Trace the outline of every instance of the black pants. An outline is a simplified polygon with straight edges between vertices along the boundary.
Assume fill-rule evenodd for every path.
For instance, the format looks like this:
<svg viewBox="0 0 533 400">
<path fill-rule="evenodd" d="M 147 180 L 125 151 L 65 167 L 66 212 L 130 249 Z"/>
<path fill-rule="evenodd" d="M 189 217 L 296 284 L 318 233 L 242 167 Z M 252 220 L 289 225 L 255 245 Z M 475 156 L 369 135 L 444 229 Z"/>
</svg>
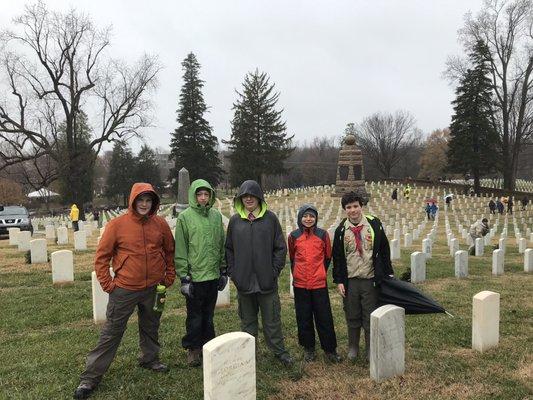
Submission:
<svg viewBox="0 0 533 400">
<path fill-rule="evenodd" d="M 79 226 L 78 221 L 72 221 L 73 228 L 75 232 L 79 231 Z"/>
<path fill-rule="evenodd" d="M 315 323 L 322 349 L 326 352 L 336 352 L 337 343 L 329 297 L 327 288 L 310 290 L 294 287 L 294 296 L 299 344 L 305 348 L 310 349 L 314 349 L 315 345 L 315 332 L 314 325 Z"/>
<path fill-rule="evenodd" d="M 182 346 L 186 349 L 194 350 L 202 348 L 203 345 L 215 337 L 215 332 L 213 319 L 214 315 L 214 311 L 218 294 L 218 279 L 201 282 L 193 282 L 194 294 L 192 299 L 186 297 L 186 307 L 187 311 L 186 326 L 186 334 L 182 339 Z"/>
<path fill-rule="evenodd" d="M 140 362 L 149 363 L 158 360 L 160 347 L 158 340 L 158 332 L 161 314 L 153 310 L 156 289 L 152 287 L 139 291 L 132 291 L 117 287 L 110 294 L 106 314 L 106 321 L 102 329 L 97 346 L 88 354 L 86 362 L 86 369 L 81 375 L 81 382 L 95 384 L 99 383 L 102 377 L 109 367 L 114 358 L 126 328 L 129 318 L 135 309 L 138 308 L 139 345 L 141 350 Z"/>
</svg>

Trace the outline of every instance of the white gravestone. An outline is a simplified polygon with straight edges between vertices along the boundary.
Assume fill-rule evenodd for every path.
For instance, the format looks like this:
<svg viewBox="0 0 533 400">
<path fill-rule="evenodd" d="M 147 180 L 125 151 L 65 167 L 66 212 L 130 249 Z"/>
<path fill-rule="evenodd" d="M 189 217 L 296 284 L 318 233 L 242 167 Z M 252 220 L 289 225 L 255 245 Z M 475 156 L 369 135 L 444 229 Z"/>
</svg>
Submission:
<svg viewBox="0 0 533 400">
<path fill-rule="evenodd" d="M 533 249 L 526 249 L 524 253 L 524 272 L 533 272 Z"/>
<path fill-rule="evenodd" d="M 426 257 L 424 253 L 419 252 L 415 252 L 411 254 L 411 282 L 414 283 L 424 282 L 426 278 Z"/>
<path fill-rule="evenodd" d="M 18 245 L 18 235 L 20 232 L 20 228 L 8 228 L 9 238 L 9 245 Z"/>
<path fill-rule="evenodd" d="M 31 264 L 44 263 L 48 263 L 47 248 L 47 239 L 34 239 L 30 241 L 30 246 Z"/>
<path fill-rule="evenodd" d="M 461 278 L 469 276 L 468 275 L 468 252 L 464 250 L 460 250 L 455 253 L 455 275 L 457 278 Z"/>
<path fill-rule="evenodd" d="M 68 244 L 68 229 L 65 227 L 61 227 L 57 228 L 57 244 L 59 245 L 63 245 Z"/>
<path fill-rule="evenodd" d="M 21 231 L 17 236 L 18 240 L 17 245 L 18 243 L 18 250 L 21 251 L 26 251 L 30 250 L 31 231 Z"/>
<path fill-rule="evenodd" d="M 53 284 L 60 284 L 72 282 L 74 281 L 73 264 L 73 255 L 72 251 L 68 250 L 60 250 L 58 251 L 52 252 L 51 256 L 52 270 L 52 278 Z"/>
<path fill-rule="evenodd" d="M 405 316 L 405 312 L 403 308 L 388 304 L 378 308 L 370 315 L 370 374 L 371 378 L 378 382 L 394 376 L 403 374 L 405 367 L 405 327 L 404 322 Z"/>
<path fill-rule="evenodd" d="M 482 352 L 498 345 L 499 339 L 500 301 L 500 297 L 499 293 L 488 291 L 482 291 L 473 297 L 472 335 L 472 349 Z"/>
<path fill-rule="evenodd" d="M 432 252 L 431 240 L 426 238 L 422 240 L 422 251 L 425 255 L 427 259 L 431 258 L 431 250 Z"/>
<path fill-rule="evenodd" d="M 399 239 L 394 239 L 390 241 L 390 259 L 393 260 L 400 259 L 400 246 Z"/>
<path fill-rule="evenodd" d="M 55 229 L 54 225 L 46 225 L 45 228 L 45 235 L 46 239 L 55 239 Z"/>
<path fill-rule="evenodd" d="M 456 255 L 455 254 L 459 249 L 459 240 L 455 238 L 451 238 L 450 241 L 450 255 L 452 256 Z"/>
<path fill-rule="evenodd" d="M 404 238 L 404 247 L 408 247 L 412 245 L 413 237 L 412 239 L 412 234 L 408 233 L 405 233 Z"/>
<path fill-rule="evenodd" d="M 500 249 L 498 249 L 493 251 L 492 264 L 492 274 L 497 276 L 498 275 L 502 275 L 504 272 L 504 252 Z"/>
<path fill-rule="evenodd" d="M 218 307 L 222 307 L 229 306 L 230 304 L 230 284 L 229 279 L 228 277 L 228 281 L 225 287 L 222 291 L 218 291 L 216 305 L 214 306 Z"/>
<path fill-rule="evenodd" d="M 231 332 L 214 338 L 203 346 L 203 366 L 204 400 L 256 400 L 256 394 L 255 338 L 251 335 L 243 332 Z"/>
<path fill-rule="evenodd" d="M 484 243 L 483 238 L 476 238 L 475 241 L 475 256 L 483 256 L 484 252 Z"/>
<path fill-rule="evenodd" d="M 74 246 L 75 250 L 87 250 L 87 246 L 86 233 L 85 231 L 80 230 L 76 232 L 74 232 Z"/>
<path fill-rule="evenodd" d="M 90 223 L 86 223 L 88 224 L 84 225 L 84 229 L 83 230 L 85 231 L 86 235 L 87 238 L 92 237 L 93 227 L 94 226 Z M 80 229 L 81 231 L 81 228 Z"/>
<path fill-rule="evenodd" d="M 518 241 L 519 253 L 522 255 L 527 247 L 527 240 L 524 238 L 520 238 Z"/>
<path fill-rule="evenodd" d="M 91 274 L 92 290 L 93 316 L 94 321 L 96 324 L 101 323 L 106 321 L 106 311 L 109 298 L 108 293 L 104 292 L 96 276 L 96 272 L 94 270 Z"/>
<path fill-rule="evenodd" d="M 499 240 L 498 249 L 502 250 L 505 255 L 506 245 L 506 239 L 504 238 L 500 238 Z"/>
</svg>

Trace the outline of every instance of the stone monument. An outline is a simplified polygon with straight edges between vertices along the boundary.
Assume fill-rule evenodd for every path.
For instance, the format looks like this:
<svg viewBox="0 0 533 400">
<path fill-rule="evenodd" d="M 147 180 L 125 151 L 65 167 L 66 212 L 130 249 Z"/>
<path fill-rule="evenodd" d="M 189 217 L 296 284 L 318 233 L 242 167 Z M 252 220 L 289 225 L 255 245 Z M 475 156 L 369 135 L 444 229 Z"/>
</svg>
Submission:
<svg viewBox="0 0 533 400">
<path fill-rule="evenodd" d="M 178 200 L 176 206 L 176 210 L 178 213 L 183 211 L 189 206 L 188 201 L 188 192 L 190 185 L 189 171 L 184 167 L 179 170 L 178 181 Z"/>
<path fill-rule="evenodd" d="M 356 146 L 356 139 L 354 135 L 350 133 L 345 136 L 339 153 L 335 189 L 334 193 L 331 195 L 334 197 L 340 197 L 345 193 L 352 191 L 358 194 L 367 202 L 369 198 L 369 194 L 366 192 L 364 178 L 362 151 Z"/>
</svg>

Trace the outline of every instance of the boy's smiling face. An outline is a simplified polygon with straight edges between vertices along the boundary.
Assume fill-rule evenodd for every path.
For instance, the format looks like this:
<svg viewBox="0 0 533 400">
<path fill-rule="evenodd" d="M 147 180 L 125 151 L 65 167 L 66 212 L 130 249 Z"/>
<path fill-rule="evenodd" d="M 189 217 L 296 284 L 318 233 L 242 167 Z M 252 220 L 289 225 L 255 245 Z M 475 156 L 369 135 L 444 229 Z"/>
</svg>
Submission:
<svg viewBox="0 0 533 400">
<path fill-rule="evenodd" d="M 316 222 L 316 218 L 314 214 L 310 212 L 304 212 L 301 221 L 304 227 L 309 228 L 314 226 Z"/>
</svg>

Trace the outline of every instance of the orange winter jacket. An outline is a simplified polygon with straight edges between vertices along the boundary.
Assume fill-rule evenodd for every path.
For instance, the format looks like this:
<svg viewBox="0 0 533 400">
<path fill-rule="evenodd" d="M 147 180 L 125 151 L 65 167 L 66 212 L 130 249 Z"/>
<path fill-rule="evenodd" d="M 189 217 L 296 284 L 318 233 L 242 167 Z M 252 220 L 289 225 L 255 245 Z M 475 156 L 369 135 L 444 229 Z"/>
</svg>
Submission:
<svg viewBox="0 0 533 400">
<path fill-rule="evenodd" d="M 104 291 L 112 292 L 116 286 L 130 290 L 139 291 L 163 282 L 168 287 L 173 283 L 176 275 L 174 263 L 174 239 L 167 223 L 164 219 L 156 215 L 160 201 L 159 197 L 149 183 L 135 183 L 132 187 L 129 199 L 128 213 L 112 219 L 106 226 L 95 254 L 95 270 L 99 281 Z M 134 209 L 134 202 L 137 196 L 147 192 L 152 193 L 154 198 L 151 210 L 147 216 L 140 216 Z M 116 277 L 112 278 L 109 270 L 110 264 L 113 268 Z"/>
</svg>

